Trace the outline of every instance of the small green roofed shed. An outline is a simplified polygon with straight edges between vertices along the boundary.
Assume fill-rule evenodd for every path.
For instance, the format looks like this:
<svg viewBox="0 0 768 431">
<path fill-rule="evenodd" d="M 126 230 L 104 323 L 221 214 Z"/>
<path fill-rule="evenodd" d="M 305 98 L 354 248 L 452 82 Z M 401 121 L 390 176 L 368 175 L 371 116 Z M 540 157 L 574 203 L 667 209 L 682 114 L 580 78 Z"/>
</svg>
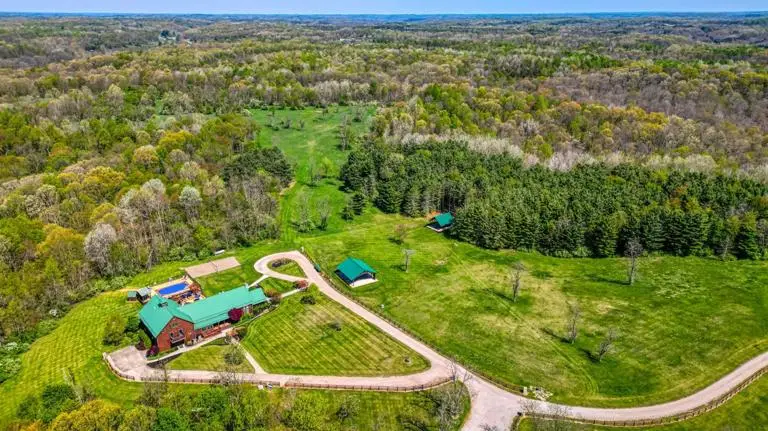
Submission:
<svg viewBox="0 0 768 431">
<path fill-rule="evenodd" d="M 444 228 L 450 226 L 454 221 L 454 217 L 450 212 L 446 212 L 436 215 L 434 218 L 435 221 L 440 228 Z"/>
<path fill-rule="evenodd" d="M 354 286 L 356 282 L 363 280 L 375 281 L 377 272 L 365 262 L 359 259 L 351 257 L 349 257 L 336 267 L 336 273 L 349 285 Z"/>
</svg>

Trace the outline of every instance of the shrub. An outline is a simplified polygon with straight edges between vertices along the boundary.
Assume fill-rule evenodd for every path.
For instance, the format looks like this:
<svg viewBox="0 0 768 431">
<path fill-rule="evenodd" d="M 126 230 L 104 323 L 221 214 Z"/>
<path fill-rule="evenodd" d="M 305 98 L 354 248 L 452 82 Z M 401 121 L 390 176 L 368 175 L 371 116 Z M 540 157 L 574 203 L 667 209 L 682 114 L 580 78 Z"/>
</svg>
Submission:
<svg viewBox="0 0 768 431">
<path fill-rule="evenodd" d="M 14 375 L 20 370 L 21 366 L 21 361 L 19 357 L 10 356 L 6 357 L 0 357 L 0 384 Z"/>
<path fill-rule="evenodd" d="M 126 322 L 125 329 L 125 333 L 133 333 L 138 331 L 140 326 L 140 320 L 138 316 L 139 315 L 134 314 L 134 315 L 129 316 Z"/>
<path fill-rule="evenodd" d="M 151 339 L 150 338 L 146 333 L 146 332 L 142 330 L 138 330 L 138 338 L 139 338 L 138 342 L 136 346 L 138 350 L 143 351 L 152 345 Z"/>
<path fill-rule="evenodd" d="M 281 294 L 275 290 L 271 289 L 270 289 L 265 292 L 266 295 L 274 305 L 276 305 L 280 303 L 282 298 Z"/>
<path fill-rule="evenodd" d="M 248 330 L 248 326 L 242 326 L 235 328 L 235 336 L 241 340 L 243 339 L 247 336 Z"/>
<path fill-rule="evenodd" d="M 329 324 L 330 328 L 336 331 L 341 331 L 342 329 L 342 325 L 340 321 L 336 320 Z"/>
<path fill-rule="evenodd" d="M 45 422 L 51 422 L 60 412 L 74 409 L 77 405 L 76 395 L 74 389 L 70 386 L 66 384 L 49 384 L 44 389 L 41 395 L 41 419 Z"/>
<path fill-rule="evenodd" d="M 103 338 L 103 343 L 107 345 L 117 345 L 121 343 L 125 329 L 126 331 L 127 320 L 124 315 L 117 314 L 113 314 L 108 317 L 104 331 Z"/>
<path fill-rule="evenodd" d="M 305 280 L 299 280 L 294 283 L 294 288 L 301 290 L 306 290 L 308 287 L 308 282 Z"/>
<path fill-rule="evenodd" d="M 312 305 L 316 304 L 316 298 L 312 295 L 306 295 L 302 297 L 300 301 L 303 304 Z"/>
<path fill-rule="evenodd" d="M 149 357 L 156 356 L 159 352 L 159 347 L 156 345 L 152 345 L 150 349 L 148 350 L 147 355 Z"/>
<path fill-rule="evenodd" d="M 229 309 L 228 315 L 229 319 L 234 322 L 239 322 L 243 316 L 243 310 L 240 308 L 234 308 L 230 310 Z"/>
<path fill-rule="evenodd" d="M 278 259 L 271 262 L 270 266 L 273 268 L 278 268 L 289 263 L 291 261 L 288 259 Z"/>
<path fill-rule="evenodd" d="M 237 345 L 232 345 L 224 352 L 224 358 L 225 362 L 229 365 L 239 365 L 243 363 L 245 359 L 245 356 L 241 350 Z"/>
</svg>

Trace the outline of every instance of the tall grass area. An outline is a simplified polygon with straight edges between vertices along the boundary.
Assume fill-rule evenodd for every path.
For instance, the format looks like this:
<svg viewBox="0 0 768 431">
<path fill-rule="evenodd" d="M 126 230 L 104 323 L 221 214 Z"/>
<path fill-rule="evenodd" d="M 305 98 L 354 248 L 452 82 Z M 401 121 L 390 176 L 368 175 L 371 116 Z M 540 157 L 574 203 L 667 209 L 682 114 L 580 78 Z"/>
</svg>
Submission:
<svg viewBox="0 0 768 431">
<path fill-rule="evenodd" d="M 259 137 L 260 144 L 264 146 L 276 146 L 284 152 L 288 160 L 295 164 L 296 181 L 292 188 L 286 191 L 281 198 L 280 207 L 280 218 L 282 229 L 282 241 L 293 242 L 299 234 L 294 225 L 298 217 L 300 208 L 305 201 L 313 208 L 322 200 L 327 199 L 334 212 L 325 231 L 317 230 L 304 235 L 321 235 L 328 232 L 339 232 L 345 229 L 346 223 L 339 215 L 345 204 L 347 196 L 340 188 L 342 184 L 338 177 L 342 165 L 346 162 L 349 150 L 356 143 L 351 143 L 346 152 L 341 149 L 338 135 L 339 127 L 344 119 L 348 119 L 351 130 L 358 136 L 368 132 L 370 118 L 375 108 L 370 107 L 361 108 L 364 113 L 362 121 L 355 122 L 353 108 L 347 107 L 331 107 L 326 114 L 322 109 L 286 110 L 275 111 L 275 121 L 291 120 L 293 127 L 289 129 L 280 128 L 274 130 L 266 126 L 271 123 L 272 110 L 252 110 L 253 117 L 262 127 Z M 311 182 L 312 171 L 318 171 L 324 165 L 328 167 L 324 177 L 315 184 Z M 297 129 L 295 125 L 302 121 L 306 124 L 303 130 Z"/>
<path fill-rule="evenodd" d="M 294 295 L 283 300 L 278 309 L 256 320 L 249 326 L 247 335 L 242 344 L 265 370 L 272 373 L 291 374 L 377 376 L 408 374 L 426 369 L 430 365 L 424 358 L 388 336 L 364 320 L 323 295 L 314 286 L 307 293 Z M 315 304 L 302 304 L 301 297 L 309 294 L 316 300 Z"/>
</svg>

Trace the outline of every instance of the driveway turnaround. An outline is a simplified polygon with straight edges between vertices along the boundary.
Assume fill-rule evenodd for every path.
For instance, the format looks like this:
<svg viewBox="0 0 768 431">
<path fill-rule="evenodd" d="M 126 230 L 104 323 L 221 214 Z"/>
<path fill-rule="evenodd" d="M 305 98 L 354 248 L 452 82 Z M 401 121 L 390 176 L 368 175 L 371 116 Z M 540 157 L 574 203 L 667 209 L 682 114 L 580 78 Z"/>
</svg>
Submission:
<svg viewBox="0 0 768 431">
<path fill-rule="evenodd" d="M 285 375 L 262 373 L 245 373 L 236 375 L 242 382 L 297 387 L 327 387 L 341 389 L 398 390 L 420 390 L 436 386 L 453 379 L 458 379 L 464 382 L 470 393 L 472 405 L 464 430 L 479 431 L 495 427 L 499 430 L 508 430 L 515 416 L 523 412 L 525 408 L 535 407 L 538 412 L 558 411 L 575 420 L 588 421 L 637 421 L 658 419 L 680 415 L 707 404 L 729 393 L 745 381 L 768 366 L 768 351 L 747 362 L 713 384 L 690 396 L 671 402 L 650 406 L 631 408 L 595 408 L 559 405 L 541 401 L 534 401 L 496 386 L 467 370 L 337 291 L 315 270 L 314 265 L 299 251 L 290 251 L 267 256 L 254 263 L 255 270 L 263 275 L 292 282 L 303 279 L 315 284 L 321 292 L 377 327 L 382 331 L 415 351 L 430 361 L 431 368 L 418 374 L 384 377 L 360 377 Z M 117 375 L 128 380 L 145 381 L 163 378 L 162 372 L 149 366 L 141 354 L 126 348 L 105 356 L 106 361 Z M 220 373 L 212 371 L 173 370 L 168 372 L 167 378 L 172 381 L 199 383 L 217 382 L 221 377 Z M 308 277 L 304 278 L 279 273 L 270 267 L 268 263 L 279 259 L 289 259 L 296 262 Z"/>
</svg>

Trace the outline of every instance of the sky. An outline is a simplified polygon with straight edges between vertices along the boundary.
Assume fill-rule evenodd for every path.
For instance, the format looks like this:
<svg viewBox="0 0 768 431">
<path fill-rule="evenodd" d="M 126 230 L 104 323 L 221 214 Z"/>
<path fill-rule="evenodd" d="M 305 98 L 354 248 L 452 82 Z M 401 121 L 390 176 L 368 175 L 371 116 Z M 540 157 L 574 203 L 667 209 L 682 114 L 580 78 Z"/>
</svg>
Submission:
<svg viewBox="0 0 768 431">
<path fill-rule="evenodd" d="M 364 1 L 352 0 L 117 0 L 0 0 L 0 12 L 77 12 L 96 13 L 100 12 L 131 13 L 218 13 L 283 14 L 415 14 L 528 13 L 563 13 L 674 11 L 695 12 L 734 11 L 768 11 L 768 0 L 567 0 L 370 0 Z"/>
</svg>

